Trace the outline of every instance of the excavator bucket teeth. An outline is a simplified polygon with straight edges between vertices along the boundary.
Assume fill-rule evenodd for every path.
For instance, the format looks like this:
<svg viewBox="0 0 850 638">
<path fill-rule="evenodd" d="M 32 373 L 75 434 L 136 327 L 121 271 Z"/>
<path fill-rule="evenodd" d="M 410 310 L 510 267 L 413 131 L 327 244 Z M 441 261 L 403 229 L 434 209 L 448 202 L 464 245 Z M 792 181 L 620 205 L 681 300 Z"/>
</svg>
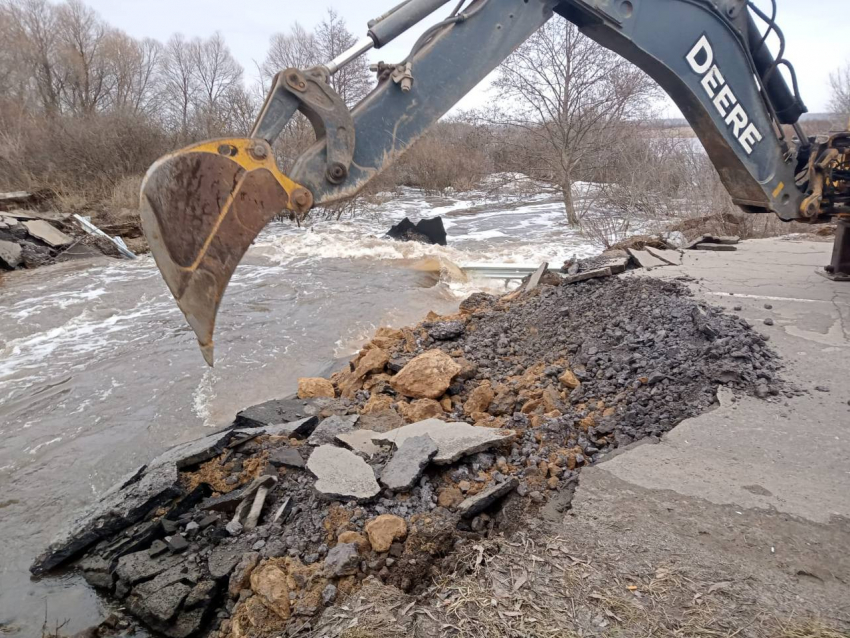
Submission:
<svg viewBox="0 0 850 638">
<path fill-rule="evenodd" d="M 216 315 L 224 292 L 240 260 L 263 227 L 277 214 L 297 208 L 291 202 L 294 193 L 302 202 L 308 193 L 279 172 L 274 162 L 271 149 L 265 141 L 252 139 L 226 139 L 201 143 L 164 156 L 149 169 L 141 188 L 141 215 L 144 232 L 155 260 L 178 305 L 195 333 L 206 362 L 213 366 L 213 335 Z"/>
</svg>

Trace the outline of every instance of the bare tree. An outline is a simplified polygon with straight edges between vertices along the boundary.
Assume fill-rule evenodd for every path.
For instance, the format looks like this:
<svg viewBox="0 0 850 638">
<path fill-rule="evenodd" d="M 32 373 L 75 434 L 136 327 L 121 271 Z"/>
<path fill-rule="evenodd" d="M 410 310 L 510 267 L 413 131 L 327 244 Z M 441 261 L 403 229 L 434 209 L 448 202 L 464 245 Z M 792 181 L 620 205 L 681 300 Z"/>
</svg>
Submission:
<svg viewBox="0 0 850 638">
<path fill-rule="evenodd" d="M 830 74 L 830 82 L 832 93 L 829 105 L 830 111 L 837 115 L 842 116 L 845 124 L 850 116 L 850 63 L 847 64 Z"/>
<path fill-rule="evenodd" d="M 356 38 L 348 29 L 344 20 L 330 7 L 326 16 L 318 25 L 315 32 L 315 39 L 318 51 L 318 55 L 322 63 L 330 61 L 351 47 L 356 43 Z M 362 56 L 341 69 L 331 77 L 331 85 L 347 105 L 351 106 L 357 103 L 371 91 L 374 83 L 365 56 Z"/>
<path fill-rule="evenodd" d="M 138 41 L 119 31 L 113 31 L 110 35 L 106 54 L 110 62 L 114 79 L 111 105 L 114 109 L 136 114 L 152 114 L 157 102 L 156 98 L 159 60 L 163 46 L 157 41 L 150 39 Z"/>
<path fill-rule="evenodd" d="M 61 111 L 61 100 L 66 81 L 65 71 L 60 61 L 60 46 L 57 23 L 57 10 L 45 0 L 6 0 L 1 4 L 3 13 L 6 17 L 7 40 L 14 59 L 13 64 L 20 65 L 20 71 L 26 74 L 41 106 L 48 115 L 53 116 Z"/>
<path fill-rule="evenodd" d="M 114 77 L 111 73 L 105 50 L 110 33 L 108 28 L 93 10 L 87 7 L 79 0 L 69 0 L 57 8 L 57 25 L 59 36 L 60 53 L 68 70 L 68 79 L 65 85 L 64 95 L 68 106 L 73 112 L 89 114 L 101 108 L 108 99 L 113 88 Z"/>
<path fill-rule="evenodd" d="M 190 45 L 192 68 L 197 80 L 197 87 L 195 111 L 203 136 L 219 135 L 232 129 L 232 109 L 234 100 L 244 100 L 243 70 L 240 64 L 235 60 L 220 33 L 216 32 L 212 37 L 206 40 L 194 39 Z"/>
<path fill-rule="evenodd" d="M 200 104 L 208 108 L 215 108 L 234 86 L 241 84 L 243 69 L 233 57 L 219 32 L 207 40 L 196 39 L 191 44 L 191 56 L 198 82 Z"/>
<path fill-rule="evenodd" d="M 561 19 L 552 19 L 536 32 L 501 65 L 494 87 L 500 94 L 500 101 L 507 105 L 503 111 L 485 118 L 491 122 L 519 128 L 523 134 L 515 138 L 514 154 L 522 170 L 555 185 L 562 194 L 569 224 L 580 224 L 571 187 L 580 174 L 592 177 L 614 156 L 620 124 L 644 116 L 658 90 L 649 77 L 628 62 L 582 35 L 575 26 Z"/>
<path fill-rule="evenodd" d="M 166 120 L 170 128 L 178 132 L 183 138 L 187 138 L 193 112 L 193 107 L 200 89 L 193 65 L 191 45 L 181 34 L 176 34 L 167 41 L 160 59 L 161 91 L 160 95 Z"/>
<path fill-rule="evenodd" d="M 264 91 L 268 90 L 271 79 L 280 71 L 287 68 L 294 68 L 305 69 L 320 63 L 318 47 L 316 43 L 314 34 L 308 31 L 296 21 L 287 34 L 279 33 L 271 35 L 269 49 L 260 68 Z"/>
<path fill-rule="evenodd" d="M 332 9 L 328 9 L 327 14 L 312 32 L 297 23 L 285 34 L 278 33 L 272 36 L 266 58 L 260 67 L 264 86 L 268 86 L 270 79 L 281 70 L 292 67 L 304 69 L 328 62 L 355 44 L 356 38 L 348 29 L 343 19 Z M 352 106 L 361 100 L 372 88 L 373 82 L 366 58 L 362 56 L 331 76 L 330 84 L 348 106 Z"/>
</svg>

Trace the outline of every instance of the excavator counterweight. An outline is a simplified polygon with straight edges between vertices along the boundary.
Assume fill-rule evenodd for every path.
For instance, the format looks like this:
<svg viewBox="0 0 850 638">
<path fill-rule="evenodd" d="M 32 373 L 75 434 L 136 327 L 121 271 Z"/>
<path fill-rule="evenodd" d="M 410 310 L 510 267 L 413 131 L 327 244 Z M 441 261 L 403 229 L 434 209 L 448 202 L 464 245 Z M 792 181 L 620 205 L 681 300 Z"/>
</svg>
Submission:
<svg viewBox="0 0 850 638">
<path fill-rule="evenodd" d="M 850 279 L 850 132 L 839 132 L 819 139 L 808 138 L 798 120 L 807 111 L 798 91 L 793 66 L 782 57 L 784 37 L 774 19 L 747 0 L 487 0 L 461 1 L 448 17 L 424 31 L 406 58 L 395 64 L 378 64 L 378 86 L 350 110 L 330 85 L 330 76 L 370 49 L 382 47 L 448 2 L 444 0 L 406 0 L 369 24 L 368 36 L 332 61 L 310 69 L 284 69 L 278 74 L 249 137 L 203 142 L 165 156 L 151 167 L 142 186 L 142 223 L 158 267 L 196 335 L 207 362 L 212 366 L 213 332 L 218 305 L 237 264 L 259 232 L 274 216 L 288 212 L 301 218 L 310 208 L 350 198 L 390 165 L 456 103 L 556 13 L 574 24 L 586 35 L 640 67 L 666 91 L 688 120 L 736 204 L 749 213 L 774 213 L 783 221 L 822 222 L 837 218 L 839 226 L 832 263 L 823 272 L 832 279 Z M 297 111 L 311 121 L 317 142 L 298 157 L 288 177 L 278 171 L 271 146 Z M 781 42 L 777 57 L 766 45 L 771 34 Z M 792 127 L 796 138 L 787 137 L 785 126 Z"/>
</svg>

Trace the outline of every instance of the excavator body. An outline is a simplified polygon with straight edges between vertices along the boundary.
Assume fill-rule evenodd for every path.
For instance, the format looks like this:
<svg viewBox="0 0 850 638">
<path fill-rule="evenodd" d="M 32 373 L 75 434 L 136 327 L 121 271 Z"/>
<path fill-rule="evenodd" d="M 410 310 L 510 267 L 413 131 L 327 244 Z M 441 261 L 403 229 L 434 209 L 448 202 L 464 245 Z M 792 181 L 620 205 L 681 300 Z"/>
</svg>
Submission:
<svg viewBox="0 0 850 638">
<path fill-rule="evenodd" d="M 782 220 L 814 223 L 839 220 L 833 260 L 823 273 L 833 279 L 850 279 L 850 133 L 845 131 L 815 139 L 807 137 L 798 121 L 806 109 L 799 95 L 793 67 L 783 58 L 784 38 L 773 15 L 766 15 L 748 0 L 475 0 L 422 33 L 407 58 L 394 65 L 378 65 L 379 82 L 374 90 L 350 110 L 328 82 L 331 75 L 374 46 L 380 48 L 450 0 L 406 0 L 369 24 L 368 36 L 333 61 L 310 69 L 283 69 L 276 77 L 253 129 L 246 138 L 206 141 L 165 156 L 151 167 L 141 187 L 142 222 L 153 255 L 175 299 L 194 330 L 207 363 L 212 365 L 215 317 L 228 281 L 254 238 L 274 216 L 288 213 L 300 219 L 312 208 L 350 198 L 387 167 L 555 13 L 577 25 L 583 33 L 640 67 L 668 93 L 693 128 L 736 204 L 749 213 L 774 213 Z M 308 117 L 316 133 L 316 143 L 301 154 L 287 177 L 276 168 L 271 146 L 297 111 Z M 766 44 L 773 33 L 781 48 L 775 57 Z M 790 88 L 780 68 L 784 66 L 791 81 Z M 791 140 L 785 132 L 788 126 L 796 133 Z M 767 27 L 758 29 L 756 17 Z"/>
</svg>

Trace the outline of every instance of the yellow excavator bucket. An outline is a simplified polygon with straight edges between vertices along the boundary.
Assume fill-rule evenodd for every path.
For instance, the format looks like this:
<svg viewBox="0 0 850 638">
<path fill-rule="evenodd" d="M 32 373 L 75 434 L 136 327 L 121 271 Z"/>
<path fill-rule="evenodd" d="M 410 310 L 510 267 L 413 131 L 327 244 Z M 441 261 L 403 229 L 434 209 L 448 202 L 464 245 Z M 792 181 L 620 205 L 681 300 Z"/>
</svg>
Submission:
<svg viewBox="0 0 850 638">
<path fill-rule="evenodd" d="M 216 314 L 226 287 L 239 262 L 260 231 L 273 217 L 286 211 L 306 212 L 312 204 L 312 193 L 292 181 L 278 170 L 269 144 L 264 139 L 234 138 L 202 142 L 164 156 L 148 170 L 141 187 L 141 216 L 143 228 L 153 256 L 178 305 L 195 333 L 206 362 L 213 366 L 213 336 Z"/>
</svg>

